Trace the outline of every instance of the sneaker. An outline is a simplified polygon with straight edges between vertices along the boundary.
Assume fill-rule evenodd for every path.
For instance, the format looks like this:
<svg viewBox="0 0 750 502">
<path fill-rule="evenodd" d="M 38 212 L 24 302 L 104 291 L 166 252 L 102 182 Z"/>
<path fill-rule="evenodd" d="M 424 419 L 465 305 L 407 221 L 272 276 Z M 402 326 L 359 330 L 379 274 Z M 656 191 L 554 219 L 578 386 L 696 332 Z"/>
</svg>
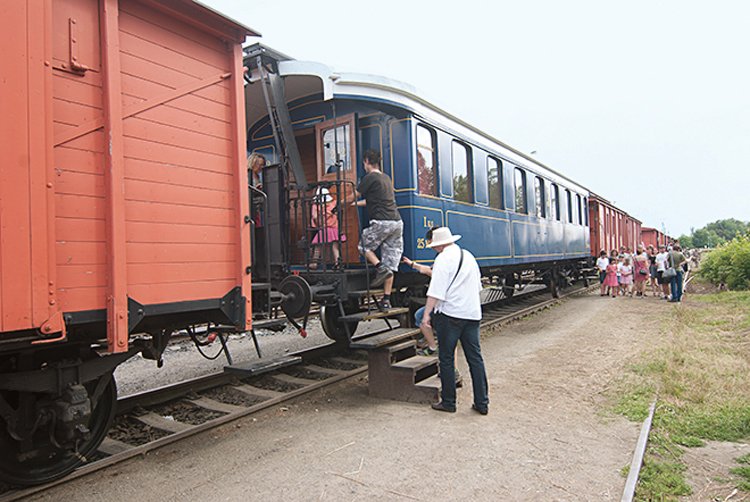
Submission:
<svg viewBox="0 0 750 502">
<path fill-rule="evenodd" d="M 372 280 L 370 284 L 371 287 L 377 287 L 382 285 L 389 277 L 393 276 L 393 272 L 381 265 L 382 266 L 377 267 L 377 271 L 375 276 Z"/>
<path fill-rule="evenodd" d="M 442 403 L 442 401 L 437 403 L 433 403 L 431 406 L 433 410 L 447 412 L 451 413 L 455 413 L 457 408 L 453 407 L 448 407 Z"/>
<path fill-rule="evenodd" d="M 486 408 L 479 408 L 474 404 L 472 404 L 471 408 L 475 411 L 482 415 L 487 415 L 488 413 L 488 409 Z"/>
<path fill-rule="evenodd" d="M 388 310 L 392 308 L 392 306 L 390 300 L 388 300 L 384 299 L 380 301 L 380 306 L 382 310 Z"/>
<path fill-rule="evenodd" d="M 432 349 L 428 346 L 421 349 L 417 350 L 417 355 L 424 356 L 437 356 L 438 352 L 438 348 Z"/>
</svg>

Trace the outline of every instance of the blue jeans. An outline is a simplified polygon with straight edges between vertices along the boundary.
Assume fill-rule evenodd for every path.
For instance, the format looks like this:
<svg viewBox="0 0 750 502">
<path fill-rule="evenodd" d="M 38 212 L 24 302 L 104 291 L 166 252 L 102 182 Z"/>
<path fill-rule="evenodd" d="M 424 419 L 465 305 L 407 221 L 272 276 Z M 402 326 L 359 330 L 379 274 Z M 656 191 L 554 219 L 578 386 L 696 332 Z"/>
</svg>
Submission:
<svg viewBox="0 0 750 502">
<path fill-rule="evenodd" d="M 426 307 L 422 306 L 415 312 L 414 317 L 415 321 L 415 325 L 418 329 L 421 325 L 424 314 L 425 308 Z"/>
<path fill-rule="evenodd" d="M 673 301 L 680 301 L 683 293 L 683 270 L 680 268 L 676 270 L 677 274 L 675 277 L 671 278 L 670 283 L 671 296 Z"/>
<path fill-rule="evenodd" d="M 441 398 L 443 405 L 447 408 L 456 408 L 455 355 L 455 349 L 460 340 L 470 370 L 475 407 L 480 410 L 487 410 L 489 401 L 487 378 L 480 347 L 480 321 L 459 319 L 440 314 L 435 314 L 432 319 L 432 324 L 440 346 L 439 359 L 441 386 Z"/>
</svg>

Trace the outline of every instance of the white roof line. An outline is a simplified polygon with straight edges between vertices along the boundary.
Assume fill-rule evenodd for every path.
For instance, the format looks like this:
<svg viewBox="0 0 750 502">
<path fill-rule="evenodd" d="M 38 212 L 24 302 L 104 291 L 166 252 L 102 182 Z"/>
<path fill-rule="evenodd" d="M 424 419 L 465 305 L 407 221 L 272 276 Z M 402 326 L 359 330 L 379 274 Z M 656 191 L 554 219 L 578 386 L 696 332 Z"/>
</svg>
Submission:
<svg viewBox="0 0 750 502">
<path fill-rule="evenodd" d="M 279 62 L 279 72 L 281 76 L 300 75 L 318 76 L 323 82 L 324 93 L 323 100 L 330 100 L 338 94 L 346 95 L 344 87 L 370 88 L 396 94 L 414 101 L 466 128 L 485 139 L 502 147 L 529 162 L 540 167 L 585 190 L 591 192 L 585 186 L 521 151 L 488 134 L 422 97 L 422 93 L 413 86 L 403 82 L 371 74 L 347 73 L 338 73 L 325 64 L 314 62 L 293 61 Z M 410 108 L 408 103 L 400 102 L 401 105 Z M 341 92 L 337 92 L 337 87 L 341 87 Z M 374 94 L 370 97 L 377 98 Z"/>
</svg>

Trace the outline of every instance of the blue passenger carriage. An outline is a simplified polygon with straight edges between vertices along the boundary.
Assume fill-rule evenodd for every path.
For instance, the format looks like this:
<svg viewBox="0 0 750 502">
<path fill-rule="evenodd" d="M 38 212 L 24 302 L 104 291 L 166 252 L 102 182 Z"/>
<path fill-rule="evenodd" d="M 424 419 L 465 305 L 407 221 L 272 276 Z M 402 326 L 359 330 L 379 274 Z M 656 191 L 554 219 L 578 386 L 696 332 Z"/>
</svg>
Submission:
<svg viewBox="0 0 750 502">
<path fill-rule="evenodd" d="M 408 85 L 377 76 L 334 72 L 326 65 L 296 61 L 257 45 L 251 48 L 246 63 L 253 70 L 246 91 L 248 106 L 248 152 L 262 153 L 270 163 L 294 164 L 297 153 L 288 151 L 295 143 L 299 158 L 288 183 L 303 177 L 305 186 L 301 191 L 314 206 L 316 187 L 327 186 L 338 201 L 351 201 L 351 189 L 364 174 L 361 154 L 371 148 L 382 153 L 382 169 L 392 179 L 398 205 L 404 224 L 404 255 L 422 263 L 431 263 L 436 255 L 426 245 L 424 234 L 430 227 L 445 225 L 464 237 L 459 244 L 474 253 L 485 275 L 507 288 L 527 279 L 561 284 L 563 277 L 576 278 L 590 256 L 587 200 L 588 191 L 579 184 L 435 106 Z M 320 268 L 309 270 L 310 255 L 301 253 L 310 237 L 304 231 L 306 212 L 292 207 L 305 197 L 291 197 L 285 204 L 291 208 L 288 223 L 290 237 L 289 268 L 314 282 L 320 280 Z M 364 266 L 355 249 L 359 230 L 367 221 L 366 208 L 358 214 L 347 204 L 342 204 L 340 228 L 348 236 L 341 249 L 348 279 Z M 417 285 L 425 281 L 404 267 L 395 285 L 411 289 L 410 294 L 420 295 Z M 359 282 L 348 289 L 367 287 Z"/>
</svg>

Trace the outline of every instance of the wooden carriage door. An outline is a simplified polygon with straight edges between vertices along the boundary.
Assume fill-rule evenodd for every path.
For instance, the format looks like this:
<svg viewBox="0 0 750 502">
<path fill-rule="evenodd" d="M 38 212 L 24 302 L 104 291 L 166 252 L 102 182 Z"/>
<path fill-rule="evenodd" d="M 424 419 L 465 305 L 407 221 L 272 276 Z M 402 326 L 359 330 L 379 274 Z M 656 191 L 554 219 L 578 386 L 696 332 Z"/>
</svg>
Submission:
<svg viewBox="0 0 750 502">
<path fill-rule="evenodd" d="M 341 220 L 339 224 L 348 239 L 341 247 L 342 260 L 346 263 L 359 263 L 359 257 L 357 247 L 359 227 L 358 211 L 349 204 L 355 199 L 353 191 L 357 184 L 357 163 L 355 132 L 355 116 L 352 114 L 319 123 L 315 128 L 317 155 L 317 182 L 342 180 L 344 182 L 341 186 L 344 191 L 341 195 L 342 202 Z M 336 199 L 336 186 L 330 188 L 332 196 Z M 337 160 L 340 160 L 340 175 L 337 168 Z"/>
</svg>

